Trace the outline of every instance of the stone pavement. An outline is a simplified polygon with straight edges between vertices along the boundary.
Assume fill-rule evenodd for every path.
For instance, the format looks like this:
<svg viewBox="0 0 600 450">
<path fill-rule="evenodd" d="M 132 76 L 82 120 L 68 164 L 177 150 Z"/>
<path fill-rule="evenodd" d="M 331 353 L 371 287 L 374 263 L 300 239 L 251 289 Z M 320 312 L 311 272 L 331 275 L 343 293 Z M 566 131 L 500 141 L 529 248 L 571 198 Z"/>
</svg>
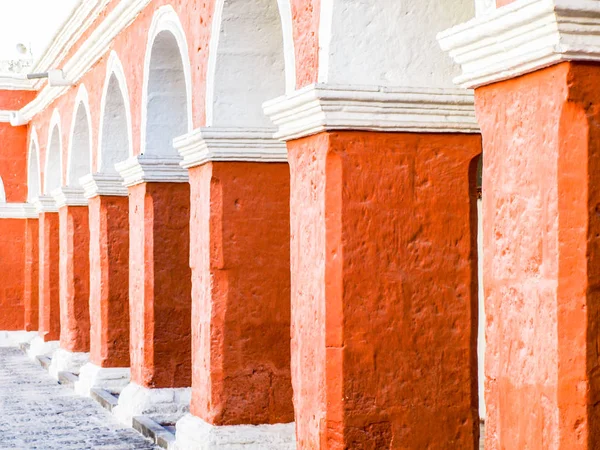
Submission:
<svg viewBox="0 0 600 450">
<path fill-rule="evenodd" d="M 38 365 L 30 361 L 20 350 L 12 348 L 0 348 L 0 449 L 81 450 L 89 449 L 116 450 L 134 449 L 138 450 L 155 449 L 155 446 L 132 429 L 120 425 L 114 417 L 91 399 L 77 396 L 71 389 L 58 384 Z"/>
</svg>

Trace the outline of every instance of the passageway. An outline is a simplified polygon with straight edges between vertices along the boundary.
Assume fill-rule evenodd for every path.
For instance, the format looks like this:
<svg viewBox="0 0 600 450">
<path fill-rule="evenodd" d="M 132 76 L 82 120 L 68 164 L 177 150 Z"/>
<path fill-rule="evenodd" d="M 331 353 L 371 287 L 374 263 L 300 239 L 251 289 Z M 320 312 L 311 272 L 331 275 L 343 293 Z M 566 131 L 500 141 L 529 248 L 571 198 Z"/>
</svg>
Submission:
<svg viewBox="0 0 600 450">
<path fill-rule="evenodd" d="M 0 411 L 4 419 L 0 422 L 0 449 L 82 450 L 87 449 L 118 450 L 133 449 L 137 450 L 154 449 L 153 445 L 132 429 L 120 425 L 114 417 L 89 398 L 77 396 L 72 390 L 58 384 L 39 366 L 29 360 L 20 350 L 12 348 L 0 348 Z"/>
</svg>

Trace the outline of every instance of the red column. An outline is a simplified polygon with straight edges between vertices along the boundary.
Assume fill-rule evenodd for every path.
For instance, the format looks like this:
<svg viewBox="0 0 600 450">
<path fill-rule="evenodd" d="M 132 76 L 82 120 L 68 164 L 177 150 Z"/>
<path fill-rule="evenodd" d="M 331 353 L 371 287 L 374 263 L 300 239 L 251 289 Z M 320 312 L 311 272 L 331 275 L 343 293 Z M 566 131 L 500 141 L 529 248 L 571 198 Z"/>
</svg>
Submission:
<svg viewBox="0 0 600 450">
<path fill-rule="evenodd" d="M 357 132 L 328 132 L 288 142 L 291 177 L 291 243 L 292 371 L 298 449 L 477 448 L 479 435 L 476 344 L 477 325 L 476 160 L 482 149 L 478 135 Z"/>
<path fill-rule="evenodd" d="M 24 275 L 25 257 L 26 223 L 25 219 L 5 218 L 0 218 L 0 274 L 2 274 L 2 281 L 0 285 L 0 330 L 7 331 L 24 330 L 25 309 L 23 298 L 23 287 L 25 280 Z"/>
<path fill-rule="evenodd" d="M 191 277 L 189 265 L 189 183 L 141 183 L 129 188 L 130 251 L 129 256 L 130 277 L 129 288 L 131 335 L 130 351 L 131 361 L 131 382 L 146 388 L 170 388 L 189 387 L 191 383 Z"/>
<path fill-rule="evenodd" d="M 284 163 L 214 162 L 195 167 L 189 171 L 191 190 L 191 257 L 193 296 L 193 384 L 191 413 L 212 425 L 269 424 L 293 422 L 292 390 L 290 368 L 289 183 L 289 167 Z"/>
<path fill-rule="evenodd" d="M 128 197 L 99 195 L 89 199 L 90 260 L 90 300 L 91 330 L 90 361 L 100 367 L 129 367 L 129 301 L 128 297 L 129 275 L 129 242 Z"/>
<path fill-rule="evenodd" d="M 486 426 L 486 448 L 521 449 L 600 449 L 600 387 L 598 346 L 600 295 L 597 288 L 600 277 L 600 159 L 600 93 L 597 88 L 600 81 L 600 66 L 586 63 L 564 63 L 511 80 L 499 82 L 476 90 L 477 113 L 484 141 L 484 210 L 485 280 L 487 317 L 486 388 L 487 417 Z"/>
<path fill-rule="evenodd" d="M 45 342 L 59 340 L 60 336 L 60 307 L 59 284 L 59 218 L 57 212 L 40 212 L 39 217 L 39 303 L 40 307 L 39 316 L 39 334 Z"/>
<path fill-rule="evenodd" d="M 71 352 L 89 352 L 90 342 L 89 275 L 89 239 L 88 208 L 84 206 L 74 206 L 66 205 L 59 208 L 60 236 L 60 342 L 61 349 Z"/>
<path fill-rule="evenodd" d="M 24 283 L 23 293 L 24 303 L 24 329 L 27 331 L 37 331 L 39 324 L 39 273 L 38 269 L 39 265 L 39 255 L 38 248 L 39 244 L 38 227 L 38 219 L 25 219 L 25 250 Z"/>
</svg>

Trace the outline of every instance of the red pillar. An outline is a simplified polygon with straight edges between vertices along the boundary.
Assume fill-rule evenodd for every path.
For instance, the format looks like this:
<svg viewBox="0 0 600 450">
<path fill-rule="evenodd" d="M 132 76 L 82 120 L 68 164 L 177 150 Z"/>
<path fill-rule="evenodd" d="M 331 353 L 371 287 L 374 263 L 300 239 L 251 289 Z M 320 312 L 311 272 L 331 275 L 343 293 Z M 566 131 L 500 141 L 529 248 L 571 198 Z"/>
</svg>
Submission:
<svg viewBox="0 0 600 450">
<path fill-rule="evenodd" d="M 60 339 L 60 307 L 59 284 L 59 220 L 58 213 L 48 208 L 40 212 L 39 217 L 39 303 L 40 307 L 39 316 L 39 335 L 45 342 L 52 341 L 56 341 Z"/>
<path fill-rule="evenodd" d="M 39 265 L 39 255 L 38 248 L 39 244 L 38 227 L 38 218 L 34 219 L 25 219 L 25 250 L 24 283 L 23 293 L 24 301 L 24 329 L 27 331 L 37 331 L 39 324 L 39 273 L 38 269 Z"/>
<path fill-rule="evenodd" d="M 291 183 L 291 241 L 292 373 L 298 449 L 477 448 L 479 435 L 476 344 L 477 325 L 476 158 L 482 150 L 479 135 L 358 132 L 328 132 L 288 142 Z"/>
<path fill-rule="evenodd" d="M 497 82 L 476 90 L 477 113 L 484 141 L 484 210 L 485 280 L 487 316 L 486 389 L 487 417 L 486 426 L 486 448 L 521 449 L 600 449 L 600 387 L 598 346 L 600 295 L 597 288 L 600 274 L 600 130 L 597 124 L 600 120 L 600 65 L 585 63 L 565 63 L 506 81 Z"/>
<path fill-rule="evenodd" d="M 26 220 L 21 218 L 0 218 L 0 271 L 2 278 L 0 285 L 0 331 L 15 331 L 24 329 L 25 307 L 23 297 L 23 286 L 25 282 L 24 272 L 25 264 Z M 0 213 L 2 207 L 0 204 Z"/>
</svg>

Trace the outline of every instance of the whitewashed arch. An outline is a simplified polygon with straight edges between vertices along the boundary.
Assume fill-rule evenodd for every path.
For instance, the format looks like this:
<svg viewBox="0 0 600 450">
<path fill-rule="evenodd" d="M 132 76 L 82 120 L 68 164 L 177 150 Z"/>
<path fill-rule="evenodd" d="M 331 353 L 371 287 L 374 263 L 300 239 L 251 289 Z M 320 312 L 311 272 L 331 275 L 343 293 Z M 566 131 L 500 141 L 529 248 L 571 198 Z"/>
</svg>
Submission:
<svg viewBox="0 0 600 450">
<path fill-rule="evenodd" d="M 141 141 L 141 153 L 152 156 L 178 156 L 177 152 L 172 145 L 173 139 L 192 130 L 191 66 L 185 32 L 177 14 L 171 5 L 167 5 L 159 8 L 155 13 L 149 31 L 145 55 L 142 102 Z"/>
<path fill-rule="evenodd" d="M 62 134 L 60 114 L 57 109 L 54 109 L 48 130 L 48 139 L 46 148 L 46 152 L 44 176 L 44 185 L 43 194 L 50 195 L 53 190 L 62 187 Z"/>
<path fill-rule="evenodd" d="M 339 85 L 374 85 L 396 87 L 428 87 L 454 88 L 453 78 L 461 72 L 442 51 L 436 39 L 437 33 L 472 19 L 475 14 L 474 0 L 441 1 L 437 0 L 321 0 L 319 31 L 319 49 L 318 82 Z"/>
<path fill-rule="evenodd" d="M 37 133 L 35 127 L 33 127 L 31 132 L 28 156 L 28 167 L 27 176 L 28 194 L 27 198 L 28 202 L 31 202 L 37 198 L 38 198 L 41 193 L 40 169 L 39 143 Z"/>
<path fill-rule="evenodd" d="M 291 7 L 289 0 L 216 0 L 213 16 L 206 79 L 206 127 L 259 127 L 272 126 L 271 122 L 265 117 L 262 108 L 264 102 L 294 90 L 296 85 L 296 76 Z"/>
<path fill-rule="evenodd" d="M 0 204 L 2 203 L 6 203 L 6 197 L 4 185 L 2 178 L 1 176 L 0 178 Z"/>
<path fill-rule="evenodd" d="M 131 110 L 126 80 L 122 65 L 116 52 L 112 51 L 109 57 L 101 101 L 98 140 L 97 171 L 101 173 L 116 173 L 114 165 L 133 155 Z"/>
<path fill-rule="evenodd" d="M 80 187 L 79 178 L 91 172 L 92 131 L 88 94 L 84 84 L 81 84 L 76 97 L 73 111 L 68 151 L 67 168 L 67 186 L 74 187 Z"/>
</svg>

